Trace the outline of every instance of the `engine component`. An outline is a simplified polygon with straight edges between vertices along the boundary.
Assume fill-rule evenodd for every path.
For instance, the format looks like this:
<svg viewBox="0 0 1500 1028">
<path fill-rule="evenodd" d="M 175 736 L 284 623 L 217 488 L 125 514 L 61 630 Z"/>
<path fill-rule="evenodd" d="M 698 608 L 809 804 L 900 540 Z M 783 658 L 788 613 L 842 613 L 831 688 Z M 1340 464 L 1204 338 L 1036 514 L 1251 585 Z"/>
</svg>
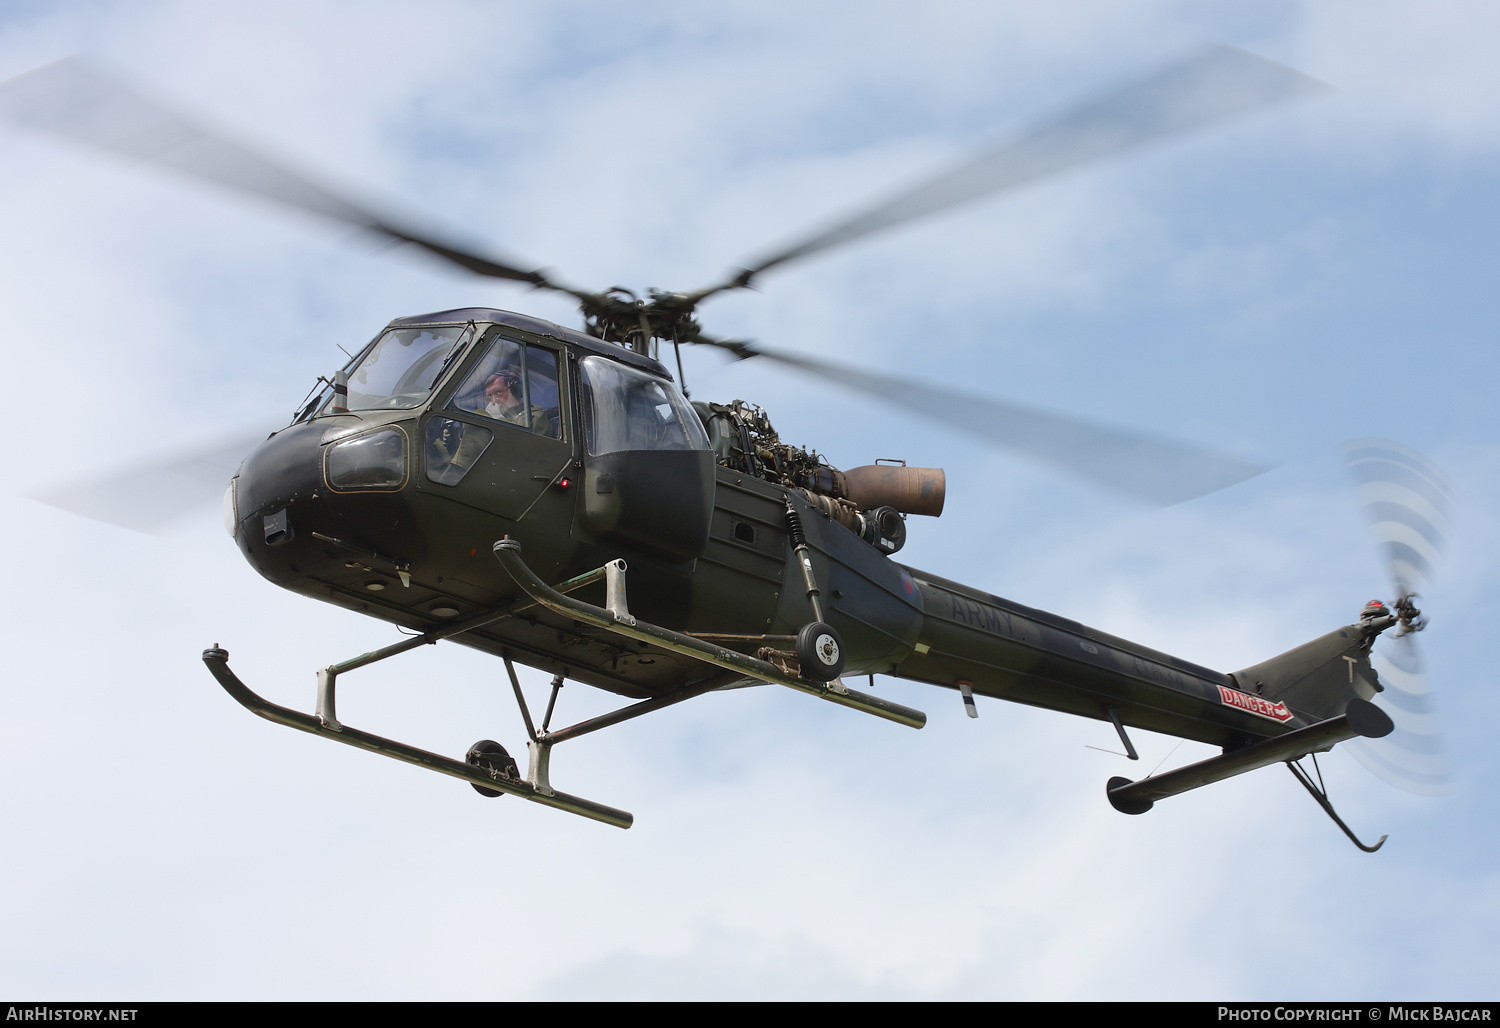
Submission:
<svg viewBox="0 0 1500 1028">
<path fill-rule="evenodd" d="M 903 465 L 877 464 L 854 468 L 842 473 L 847 483 L 845 495 L 862 511 L 887 505 L 902 513 L 941 516 L 945 501 L 945 472 L 941 469 L 907 467 Z"/>
<path fill-rule="evenodd" d="M 861 466 L 844 473 L 814 452 L 782 442 L 763 408 L 737 400 L 730 404 L 693 403 L 708 433 L 718 463 L 797 491 L 817 510 L 846 527 L 887 556 L 901 550 L 906 538 L 904 514 L 941 515 L 945 498 L 945 475 L 942 470 L 891 464 Z"/>
</svg>

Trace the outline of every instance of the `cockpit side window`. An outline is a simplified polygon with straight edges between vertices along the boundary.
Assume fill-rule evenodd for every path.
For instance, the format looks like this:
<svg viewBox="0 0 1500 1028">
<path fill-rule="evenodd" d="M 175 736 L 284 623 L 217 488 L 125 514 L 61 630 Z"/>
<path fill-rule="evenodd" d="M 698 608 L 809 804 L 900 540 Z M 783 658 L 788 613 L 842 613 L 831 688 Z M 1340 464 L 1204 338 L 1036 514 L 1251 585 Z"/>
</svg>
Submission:
<svg viewBox="0 0 1500 1028">
<path fill-rule="evenodd" d="M 588 451 L 593 455 L 630 450 L 708 450 L 709 443 L 697 416 L 671 383 L 626 365 L 598 356 L 588 356 L 581 361 L 584 420 Z"/>
<path fill-rule="evenodd" d="M 454 395 L 448 406 L 498 422 L 529 430 L 534 434 L 556 439 L 563 439 L 558 380 L 557 356 L 553 351 L 497 335 L 490 342 L 487 350 Z"/>
</svg>

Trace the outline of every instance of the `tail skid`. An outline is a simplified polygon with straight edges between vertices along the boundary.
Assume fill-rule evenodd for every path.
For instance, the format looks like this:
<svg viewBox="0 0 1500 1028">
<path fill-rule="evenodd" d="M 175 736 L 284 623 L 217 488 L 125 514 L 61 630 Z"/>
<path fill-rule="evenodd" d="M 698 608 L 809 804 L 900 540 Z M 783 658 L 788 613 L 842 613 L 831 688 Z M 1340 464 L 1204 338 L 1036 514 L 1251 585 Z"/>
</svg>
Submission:
<svg viewBox="0 0 1500 1028">
<path fill-rule="evenodd" d="M 1367 853 L 1374 853 L 1382 847 L 1388 836 L 1384 835 L 1372 846 L 1362 842 L 1335 812 L 1328 798 L 1326 788 L 1322 782 L 1321 771 L 1317 767 L 1316 756 L 1312 755 L 1315 770 L 1318 774 L 1319 782 L 1315 785 L 1305 771 L 1293 761 L 1288 761 L 1286 766 L 1315 799 L 1328 815 L 1357 847 Z"/>
</svg>

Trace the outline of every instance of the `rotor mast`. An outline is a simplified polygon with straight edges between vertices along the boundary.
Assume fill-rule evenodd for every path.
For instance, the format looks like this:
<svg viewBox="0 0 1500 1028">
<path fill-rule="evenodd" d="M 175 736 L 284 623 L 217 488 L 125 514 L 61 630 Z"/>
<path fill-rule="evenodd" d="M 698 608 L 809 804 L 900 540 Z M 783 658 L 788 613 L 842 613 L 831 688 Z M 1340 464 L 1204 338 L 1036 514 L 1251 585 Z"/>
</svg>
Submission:
<svg viewBox="0 0 1500 1028">
<path fill-rule="evenodd" d="M 653 358 L 658 356 L 658 342 L 663 340 L 675 343 L 713 343 L 717 341 L 703 335 L 700 326 L 693 316 L 699 300 L 725 287 L 717 287 L 692 293 L 674 293 L 650 289 L 645 300 L 624 287 L 617 286 L 603 292 L 590 294 L 576 293 L 584 320 L 584 330 L 590 336 L 621 345 L 634 352 Z"/>
</svg>

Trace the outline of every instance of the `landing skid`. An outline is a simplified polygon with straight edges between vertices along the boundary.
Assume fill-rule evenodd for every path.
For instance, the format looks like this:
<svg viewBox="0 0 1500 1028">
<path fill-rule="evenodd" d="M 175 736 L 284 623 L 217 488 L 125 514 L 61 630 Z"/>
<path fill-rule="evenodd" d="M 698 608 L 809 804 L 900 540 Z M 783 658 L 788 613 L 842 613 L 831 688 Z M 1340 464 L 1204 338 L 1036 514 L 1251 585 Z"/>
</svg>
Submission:
<svg viewBox="0 0 1500 1028">
<path fill-rule="evenodd" d="M 629 828 L 634 821 L 631 813 L 551 789 L 541 782 L 509 777 L 501 770 L 490 770 L 355 729 L 331 719 L 327 720 L 272 703 L 249 689 L 229 667 L 227 652 L 217 646 L 203 651 L 203 660 L 214 677 L 235 700 L 258 716 L 283 725 L 419 766 L 466 781 L 480 788 L 505 793 L 622 828 Z"/>
<path fill-rule="evenodd" d="M 560 743 L 720 688 L 732 687 L 748 679 L 781 685 L 912 727 L 926 723 L 922 712 L 847 688 L 841 680 L 826 682 L 804 678 L 763 660 L 636 619 L 628 613 L 624 580 L 625 564 L 620 559 L 553 587 L 541 582 L 521 560 L 519 545 L 507 539 L 494 545 L 497 558 L 527 596 L 504 607 L 486 611 L 320 670 L 317 675 L 316 714 L 307 714 L 274 704 L 249 689 L 228 667 L 228 653 L 217 645 L 203 652 L 204 663 L 223 688 L 244 707 L 267 720 L 467 781 L 485 796 L 507 794 L 623 828 L 631 827 L 633 814 L 552 789 L 549 779 L 552 747 Z M 658 695 L 562 729 L 550 730 L 550 720 L 564 678 L 556 675 L 540 730 L 534 723 L 509 655 L 503 658 L 528 737 L 529 769 L 524 777 L 500 745 L 487 739 L 475 744 L 465 762 L 351 728 L 337 719 L 335 697 L 338 675 L 507 618 L 539 605 L 581 622 L 667 649 L 717 669 L 715 674 L 671 692 Z M 600 608 L 566 595 L 602 580 L 606 584 L 607 606 Z"/>
</svg>

